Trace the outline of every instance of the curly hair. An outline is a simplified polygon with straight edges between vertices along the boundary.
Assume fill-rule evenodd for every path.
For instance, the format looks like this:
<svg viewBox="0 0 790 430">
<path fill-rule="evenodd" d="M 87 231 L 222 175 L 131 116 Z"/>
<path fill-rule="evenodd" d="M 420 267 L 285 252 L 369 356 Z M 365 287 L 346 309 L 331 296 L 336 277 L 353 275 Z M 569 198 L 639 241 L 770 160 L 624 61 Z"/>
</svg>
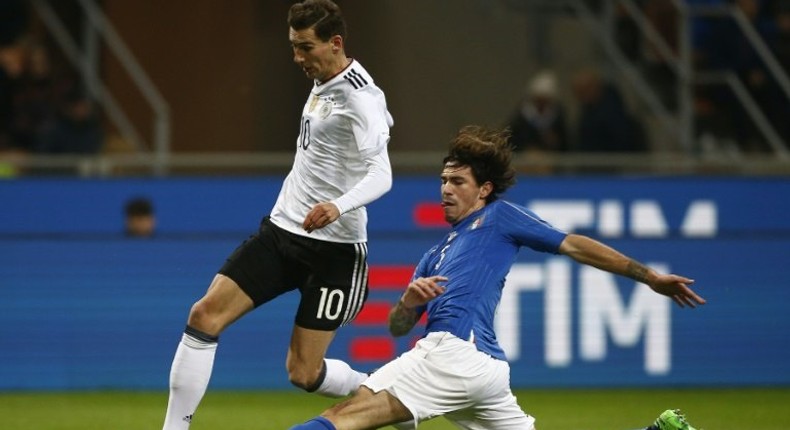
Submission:
<svg viewBox="0 0 790 430">
<path fill-rule="evenodd" d="M 288 25 L 295 30 L 303 30 L 313 27 L 316 35 L 319 39 L 325 42 L 335 35 L 340 35 L 344 40 L 346 37 L 346 25 L 340 9 L 336 4 L 329 0 L 305 0 L 291 6 L 288 15 Z"/>
<path fill-rule="evenodd" d="M 515 169 L 511 166 L 512 154 L 512 148 L 508 141 L 510 134 L 509 129 L 495 129 L 472 125 L 461 128 L 450 144 L 449 152 L 443 161 L 444 165 L 459 166 L 469 166 L 473 176 L 479 185 L 490 181 L 493 185 L 493 190 L 486 199 L 486 204 L 494 201 L 516 182 L 515 175 Z"/>
</svg>

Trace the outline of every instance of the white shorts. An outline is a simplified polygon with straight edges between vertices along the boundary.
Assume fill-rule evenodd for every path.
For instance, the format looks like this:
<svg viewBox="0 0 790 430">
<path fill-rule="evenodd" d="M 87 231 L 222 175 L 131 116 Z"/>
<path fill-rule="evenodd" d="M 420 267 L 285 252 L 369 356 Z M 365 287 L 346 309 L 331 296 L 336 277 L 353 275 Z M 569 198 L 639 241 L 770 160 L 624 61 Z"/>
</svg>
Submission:
<svg viewBox="0 0 790 430">
<path fill-rule="evenodd" d="M 414 348 L 377 370 L 362 384 L 375 392 L 385 390 L 398 399 L 414 416 L 414 425 L 401 424 L 396 427 L 403 429 L 417 427 L 418 423 L 439 416 L 443 416 L 460 428 L 474 430 L 490 429 L 499 430 L 534 430 L 534 418 L 524 413 L 510 389 L 510 370 L 507 362 L 493 358 L 477 350 L 473 343 L 462 340 L 447 332 L 433 332 L 417 342 Z"/>
</svg>

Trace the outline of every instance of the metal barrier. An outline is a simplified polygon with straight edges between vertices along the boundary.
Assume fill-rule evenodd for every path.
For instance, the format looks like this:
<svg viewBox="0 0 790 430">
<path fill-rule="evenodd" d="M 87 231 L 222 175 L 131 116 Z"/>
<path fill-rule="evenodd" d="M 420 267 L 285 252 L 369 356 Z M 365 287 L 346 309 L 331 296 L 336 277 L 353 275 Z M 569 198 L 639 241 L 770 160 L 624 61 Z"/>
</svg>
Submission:
<svg viewBox="0 0 790 430">
<path fill-rule="evenodd" d="M 515 155 L 513 166 L 522 174 L 564 176 L 583 173 L 591 174 L 650 175 L 654 176 L 681 175 L 790 175 L 790 164 L 784 159 L 770 155 L 739 157 L 724 154 L 714 157 L 694 157 L 681 153 L 660 153 L 644 154 L 622 153 L 603 153 L 533 154 L 525 153 Z M 7 160 L 12 176 L 30 176 L 60 174 L 69 176 L 94 177 L 158 176 L 162 170 L 161 159 L 150 153 L 134 154 L 116 154 L 96 156 L 40 156 Z M 243 176 L 269 174 L 284 174 L 289 171 L 294 155 L 290 152 L 240 153 L 179 153 L 169 155 L 164 169 L 169 176 L 198 174 L 207 175 Z M 420 151 L 406 152 L 390 152 L 390 158 L 395 174 L 438 174 L 445 153 L 436 151 Z"/>
<path fill-rule="evenodd" d="M 594 173 L 651 174 L 750 174 L 763 175 L 790 174 L 790 151 L 737 76 L 730 71 L 703 73 L 694 73 L 691 63 L 690 30 L 692 16 L 718 16 L 732 18 L 753 46 L 784 93 L 790 100 L 790 79 L 740 10 L 733 6 L 690 6 L 683 0 L 673 0 L 681 21 L 678 54 L 674 53 L 633 0 L 608 0 L 603 2 L 603 13 L 596 13 L 584 0 L 532 0 L 527 2 L 510 2 L 512 7 L 527 11 L 534 6 L 544 6 L 553 13 L 573 12 L 602 45 L 606 54 L 629 82 L 636 94 L 663 126 L 664 131 L 680 141 L 685 153 L 635 154 L 546 154 L 517 156 L 516 165 L 521 172 L 539 174 Z M 293 153 L 170 153 L 170 111 L 169 106 L 94 0 L 78 0 L 86 18 L 85 39 L 81 47 L 68 32 L 48 0 L 31 0 L 34 9 L 63 51 L 88 84 L 88 88 L 126 140 L 139 148 L 136 154 L 104 154 L 93 156 L 20 156 L 0 160 L 0 176 L 44 174 L 69 174 L 84 177 L 141 176 L 189 173 L 225 174 L 286 173 L 293 158 Z M 773 150 L 773 156 L 703 155 L 695 153 L 691 88 L 694 83 L 717 83 L 727 85 L 743 105 L 750 117 Z M 678 76 L 678 111 L 673 112 L 665 106 L 634 65 L 624 56 L 611 37 L 611 9 L 619 3 Z M 147 143 L 117 101 L 99 79 L 96 72 L 96 44 L 99 35 L 129 74 L 154 112 L 153 135 Z M 426 152 L 395 152 L 390 155 L 396 172 L 433 174 L 443 154 Z"/>
<path fill-rule="evenodd" d="M 723 70 L 701 73 L 695 72 L 692 61 L 691 18 L 699 16 L 732 19 L 790 102 L 790 78 L 751 23 L 736 5 L 692 5 L 682 0 L 671 0 L 679 15 L 677 54 L 648 19 L 634 0 L 607 0 L 600 3 L 601 11 L 595 11 L 586 0 L 565 0 L 560 2 L 548 0 L 530 0 L 518 10 L 528 10 L 532 7 L 555 13 L 565 13 L 570 9 L 600 44 L 605 54 L 652 116 L 656 118 L 665 134 L 679 140 L 681 148 L 690 153 L 698 152 L 694 141 L 693 98 L 692 91 L 694 84 L 722 84 L 729 88 L 743 107 L 775 155 L 783 159 L 790 159 L 789 147 L 745 88 L 744 84 L 732 70 Z M 642 34 L 677 77 L 678 110 L 674 113 L 662 103 L 658 93 L 647 82 L 636 66 L 629 61 L 612 38 L 613 11 L 616 6 L 622 6 L 624 11 L 634 22 Z"/>
<path fill-rule="evenodd" d="M 64 24 L 47 0 L 32 0 L 32 6 L 63 51 L 66 57 L 79 72 L 92 96 L 105 110 L 110 120 L 119 130 L 124 139 L 132 144 L 140 152 L 153 152 L 156 157 L 156 170 L 159 174 L 164 172 L 170 151 L 170 109 L 166 101 L 113 26 L 93 0 L 78 0 L 86 19 L 84 46 L 80 46 L 69 33 Z M 96 74 L 96 39 L 99 35 L 107 45 L 111 53 L 115 55 L 153 111 L 153 135 L 148 142 L 142 137 L 121 106 Z"/>
</svg>

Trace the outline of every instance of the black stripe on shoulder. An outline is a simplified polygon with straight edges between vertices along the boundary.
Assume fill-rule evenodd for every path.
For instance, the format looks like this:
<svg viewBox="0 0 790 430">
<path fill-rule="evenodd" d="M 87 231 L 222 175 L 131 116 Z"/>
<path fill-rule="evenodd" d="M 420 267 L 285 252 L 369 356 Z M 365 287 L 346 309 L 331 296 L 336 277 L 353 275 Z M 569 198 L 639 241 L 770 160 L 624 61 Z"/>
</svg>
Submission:
<svg viewBox="0 0 790 430">
<path fill-rule="evenodd" d="M 353 69 L 352 69 L 342 77 L 351 84 L 355 89 L 359 89 L 369 84 L 360 73 Z"/>
</svg>

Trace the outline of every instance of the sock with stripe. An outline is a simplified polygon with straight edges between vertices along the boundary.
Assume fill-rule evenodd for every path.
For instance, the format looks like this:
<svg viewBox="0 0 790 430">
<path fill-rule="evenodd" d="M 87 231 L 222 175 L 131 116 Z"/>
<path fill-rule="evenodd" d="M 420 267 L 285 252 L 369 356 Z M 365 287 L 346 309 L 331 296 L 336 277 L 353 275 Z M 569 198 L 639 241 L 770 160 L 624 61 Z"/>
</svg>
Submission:
<svg viewBox="0 0 790 430">
<path fill-rule="evenodd" d="M 171 367 L 170 378 L 170 393 L 165 421 L 163 430 L 189 430 L 193 415 L 206 391 L 212 371 L 214 359 L 218 343 L 218 337 L 209 335 L 191 327 L 187 326 L 178 347 Z"/>
<path fill-rule="evenodd" d="M 330 421 L 323 417 L 319 416 L 299 425 L 291 427 L 289 430 L 336 430 L 336 428 Z"/>
<path fill-rule="evenodd" d="M 324 359 L 324 369 L 322 376 L 316 383 L 317 387 L 312 390 L 310 390 L 328 397 L 344 397 L 353 393 L 358 389 L 361 384 L 368 376 L 366 373 L 359 372 L 351 368 L 346 362 L 335 359 Z"/>
</svg>

